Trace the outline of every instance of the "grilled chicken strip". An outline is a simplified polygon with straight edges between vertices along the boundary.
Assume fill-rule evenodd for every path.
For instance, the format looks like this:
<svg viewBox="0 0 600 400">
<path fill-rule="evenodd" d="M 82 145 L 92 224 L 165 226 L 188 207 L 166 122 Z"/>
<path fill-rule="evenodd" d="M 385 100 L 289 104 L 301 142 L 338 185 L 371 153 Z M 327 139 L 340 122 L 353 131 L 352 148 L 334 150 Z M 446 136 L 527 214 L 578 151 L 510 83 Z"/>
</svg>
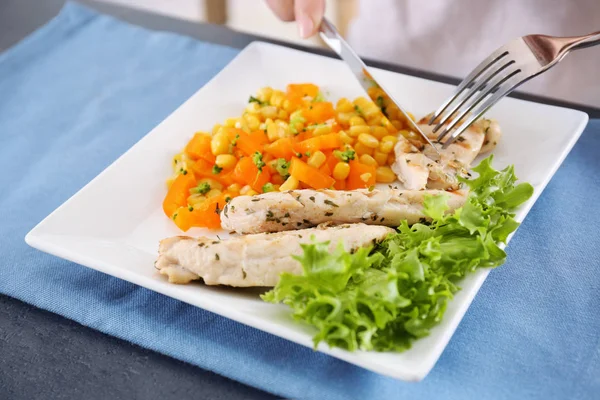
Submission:
<svg viewBox="0 0 600 400">
<path fill-rule="evenodd" d="M 362 190 L 346 191 L 305 189 L 282 192 L 271 192 L 253 196 L 240 196 L 233 199 L 225 206 L 221 214 L 221 224 L 224 229 L 241 233 L 273 232 L 307 228 L 326 222 L 341 223 L 359 223 L 397 227 L 404 219 L 410 224 L 429 219 L 423 212 L 423 202 L 426 195 L 448 194 L 449 198 L 448 203 L 450 211 L 463 206 L 468 193 L 464 191 L 447 192 L 435 190 L 417 191 L 393 189 L 387 190 Z"/>
<path fill-rule="evenodd" d="M 224 285 L 240 287 L 271 287 L 276 285 L 282 272 L 302 274 L 301 264 L 291 256 L 302 254 L 301 244 L 311 243 L 313 237 L 318 242 L 330 241 L 330 249 L 334 249 L 341 241 L 346 251 L 372 245 L 382 240 L 395 230 L 382 226 L 371 226 L 363 224 L 347 224 L 336 226 L 321 226 L 311 229 L 270 234 L 259 234 L 236 237 L 225 240 L 217 240 L 205 237 L 195 238 L 181 236 L 168 238 L 160 241 L 159 254 L 155 266 L 161 274 L 168 276 L 169 282 L 182 284 L 202 278 L 207 285 Z"/>
<path fill-rule="evenodd" d="M 495 147 L 501 135 L 497 122 L 483 119 L 473 124 L 446 149 L 442 149 L 440 144 L 437 148 L 440 154 L 439 156 L 430 145 L 423 145 L 419 143 L 412 143 L 401 135 L 394 149 L 396 160 L 392 168 L 406 189 L 415 190 L 432 189 L 455 190 L 459 188 L 458 175 L 466 174 L 472 161 L 482 152 L 489 151 Z M 432 132 L 433 126 L 427 125 L 429 117 L 425 117 L 417 123 L 422 130 L 430 139 L 437 140 L 437 134 Z M 446 135 L 446 141 L 450 135 Z"/>
</svg>

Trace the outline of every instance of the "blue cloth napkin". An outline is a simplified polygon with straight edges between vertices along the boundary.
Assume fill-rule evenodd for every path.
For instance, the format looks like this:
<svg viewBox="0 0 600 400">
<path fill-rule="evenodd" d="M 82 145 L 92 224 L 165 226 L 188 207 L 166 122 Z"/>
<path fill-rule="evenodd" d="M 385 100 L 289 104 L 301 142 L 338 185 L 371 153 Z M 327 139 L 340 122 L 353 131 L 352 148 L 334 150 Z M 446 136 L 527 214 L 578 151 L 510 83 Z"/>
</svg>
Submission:
<svg viewBox="0 0 600 400">
<path fill-rule="evenodd" d="M 15 47 L 0 55 L 0 247 L 0 292 L 67 317 L 85 325 L 285 397 L 315 399 L 517 399 L 534 398 L 597 399 L 600 394 L 600 218 L 597 210 L 600 188 L 600 121 L 593 120 L 510 244 L 508 263 L 491 273 L 436 367 L 422 383 L 406 383 L 387 378 L 120 280 L 29 248 L 23 241 L 26 232 L 111 163 L 206 82 L 235 56 L 238 50 L 208 44 L 172 34 L 152 32 L 98 14 L 79 5 L 68 4 L 55 19 Z"/>
</svg>

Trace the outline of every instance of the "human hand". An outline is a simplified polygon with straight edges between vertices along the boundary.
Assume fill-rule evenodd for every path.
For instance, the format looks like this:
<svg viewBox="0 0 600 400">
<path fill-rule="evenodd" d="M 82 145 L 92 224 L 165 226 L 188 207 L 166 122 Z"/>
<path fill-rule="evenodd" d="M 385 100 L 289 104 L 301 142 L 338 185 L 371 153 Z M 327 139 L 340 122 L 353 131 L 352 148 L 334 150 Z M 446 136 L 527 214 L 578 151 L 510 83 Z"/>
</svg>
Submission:
<svg viewBox="0 0 600 400">
<path fill-rule="evenodd" d="M 325 10 L 325 0 L 265 0 L 270 9 L 283 21 L 296 21 L 300 37 L 307 38 L 315 34 L 320 26 Z"/>
</svg>

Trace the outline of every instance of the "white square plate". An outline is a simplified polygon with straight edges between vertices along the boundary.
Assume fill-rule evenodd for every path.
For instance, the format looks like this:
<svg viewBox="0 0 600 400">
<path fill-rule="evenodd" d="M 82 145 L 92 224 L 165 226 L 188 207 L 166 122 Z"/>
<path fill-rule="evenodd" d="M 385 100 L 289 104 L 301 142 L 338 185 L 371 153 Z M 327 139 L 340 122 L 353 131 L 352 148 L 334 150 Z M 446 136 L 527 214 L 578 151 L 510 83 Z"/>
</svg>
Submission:
<svg viewBox="0 0 600 400">
<path fill-rule="evenodd" d="M 159 240 L 180 233 L 172 222 L 164 216 L 161 206 L 165 191 L 165 180 L 171 173 L 171 159 L 197 130 L 210 130 L 214 124 L 241 113 L 249 96 L 265 85 L 280 89 L 293 82 L 312 82 L 319 85 L 333 102 L 342 96 L 353 98 L 364 94 L 345 65 L 337 60 L 269 44 L 256 42 L 248 46 L 225 68 L 178 109 L 97 177 L 35 227 L 26 237 L 26 242 L 35 248 L 120 278 L 311 348 L 313 330 L 292 321 L 287 307 L 263 303 L 255 293 L 199 285 L 171 285 L 153 268 Z M 493 109 L 492 116 L 498 120 L 505 134 L 495 152 L 494 167 L 499 168 L 514 163 L 519 178 L 532 184 L 535 189 L 534 197 L 518 212 L 518 221 L 522 220 L 583 131 L 588 119 L 582 112 L 512 99 L 504 99 Z M 462 282 L 462 289 L 449 305 L 444 321 L 427 337 L 416 342 L 411 350 L 402 353 L 348 352 L 321 344 L 320 351 L 365 368 L 400 379 L 414 381 L 423 379 L 435 364 L 487 275 L 489 270 L 481 269 Z M 423 115 L 436 108 L 451 92 L 453 86 L 372 68 L 373 75 L 409 110 L 418 115 Z M 189 235 L 206 235 L 208 231 L 194 228 Z M 133 187 L 128 176 L 136 176 Z"/>
</svg>

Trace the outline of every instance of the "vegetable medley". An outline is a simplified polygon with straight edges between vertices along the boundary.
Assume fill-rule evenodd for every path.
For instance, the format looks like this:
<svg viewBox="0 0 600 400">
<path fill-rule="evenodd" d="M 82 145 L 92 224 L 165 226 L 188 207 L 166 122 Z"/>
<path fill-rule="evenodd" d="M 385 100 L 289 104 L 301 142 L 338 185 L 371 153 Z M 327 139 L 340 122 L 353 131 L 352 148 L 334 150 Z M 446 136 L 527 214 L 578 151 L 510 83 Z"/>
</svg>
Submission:
<svg viewBox="0 0 600 400">
<path fill-rule="evenodd" d="M 372 187 L 377 183 L 391 183 L 397 179 L 390 166 L 394 161 L 393 149 L 399 133 L 411 139 L 415 134 L 404 129 L 400 112 L 378 87 L 369 90 L 370 99 L 360 97 L 352 101 L 342 97 L 336 104 L 325 100 L 318 86 L 311 84 L 289 84 L 285 92 L 265 87 L 249 98 L 247 107 L 240 118 L 228 118 L 223 124 L 216 124 L 211 133 L 197 132 L 183 150 L 173 158 L 174 175 L 168 181 L 169 189 L 163 203 L 163 210 L 181 230 L 186 231 L 192 227 L 220 228 L 220 212 L 230 199 L 239 195 L 252 195 L 274 191 L 284 191 L 301 188 L 349 190 Z"/>
</svg>

